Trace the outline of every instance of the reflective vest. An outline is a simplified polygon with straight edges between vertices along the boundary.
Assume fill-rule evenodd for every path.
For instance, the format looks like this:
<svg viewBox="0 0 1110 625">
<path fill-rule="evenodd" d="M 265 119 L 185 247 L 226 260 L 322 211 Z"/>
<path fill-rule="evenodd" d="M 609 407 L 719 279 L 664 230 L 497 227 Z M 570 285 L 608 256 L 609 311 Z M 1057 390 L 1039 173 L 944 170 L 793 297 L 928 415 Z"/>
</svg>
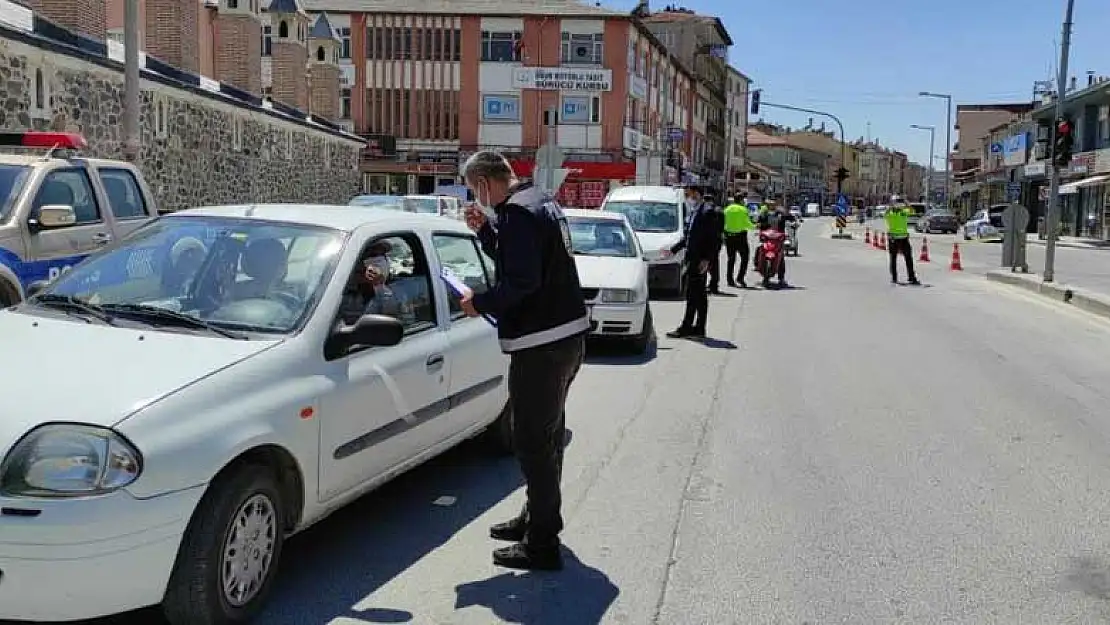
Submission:
<svg viewBox="0 0 1110 625">
<path fill-rule="evenodd" d="M 897 238 L 905 238 L 909 236 L 908 223 L 908 218 L 911 214 L 913 209 L 907 206 L 902 207 L 892 207 L 888 209 L 885 215 L 885 221 L 887 226 L 888 234 Z"/>
<path fill-rule="evenodd" d="M 724 232 L 731 234 L 742 233 L 753 229 L 754 225 L 751 219 L 748 209 L 744 205 L 734 203 L 728 206 L 724 210 Z"/>
</svg>

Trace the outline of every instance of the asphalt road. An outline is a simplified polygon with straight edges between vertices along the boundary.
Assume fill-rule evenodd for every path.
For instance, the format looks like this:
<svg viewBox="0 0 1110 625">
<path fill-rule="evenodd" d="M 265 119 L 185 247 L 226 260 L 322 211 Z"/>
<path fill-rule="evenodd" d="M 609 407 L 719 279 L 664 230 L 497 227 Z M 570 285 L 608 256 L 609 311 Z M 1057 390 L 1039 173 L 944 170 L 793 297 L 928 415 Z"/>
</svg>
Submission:
<svg viewBox="0 0 1110 625">
<path fill-rule="evenodd" d="M 267 625 L 349 625 L 369 623 L 579 625 L 697 625 L 833 623 L 1095 623 L 1110 620 L 1110 364 L 1110 324 L 938 262 L 920 268 L 923 287 L 890 285 L 883 254 L 855 241 L 830 241 L 827 223 L 809 219 L 803 227 L 802 257 L 790 262 L 791 291 L 748 290 L 713 299 L 707 342 L 662 339 L 652 358 L 630 358 L 611 346 L 594 349 L 573 390 L 567 418 L 573 432 L 565 472 L 566 543 L 574 558 L 561 574 L 514 574 L 491 566 L 487 525 L 511 516 L 522 501 L 513 461 L 489 459 L 473 448 L 461 448 L 359 502 L 289 543 L 273 604 L 260 621 Z M 682 304 L 663 300 L 653 304 L 660 334 L 678 324 Z M 156 617 L 146 613 L 107 623 L 156 625 Z"/>
</svg>

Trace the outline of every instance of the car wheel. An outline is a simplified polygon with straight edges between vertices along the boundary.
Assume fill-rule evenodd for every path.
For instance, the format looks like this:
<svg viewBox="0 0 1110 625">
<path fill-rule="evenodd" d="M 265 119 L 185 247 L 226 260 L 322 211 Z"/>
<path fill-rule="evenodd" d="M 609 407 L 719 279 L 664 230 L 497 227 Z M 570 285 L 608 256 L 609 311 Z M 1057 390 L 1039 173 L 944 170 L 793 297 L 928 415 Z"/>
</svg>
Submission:
<svg viewBox="0 0 1110 625">
<path fill-rule="evenodd" d="M 649 349 L 651 344 L 655 337 L 653 318 L 649 305 L 645 311 L 641 333 L 631 339 L 631 347 L 633 352 L 637 354 L 645 354 Z"/>
<path fill-rule="evenodd" d="M 201 501 L 184 536 L 163 602 L 163 613 L 172 625 L 231 625 L 249 622 L 261 610 L 272 587 L 284 542 L 285 528 L 283 497 L 273 470 L 257 465 L 246 465 L 215 482 Z"/>
<path fill-rule="evenodd" d="M 496 420 L 485 429 L 481 436 L 481 441 L 494 455 L 507 455 L 513 453 L 513 442 L 512 411 L 511 404 L 507 402 Z"/>
<path fill-rule="evenodd" d="M 11 295 L 11 294 L 4 283 L 0 282 L 0 309 L 4 309 L 14 305 L 16 302 L 16 298 Z"/>
</svg>

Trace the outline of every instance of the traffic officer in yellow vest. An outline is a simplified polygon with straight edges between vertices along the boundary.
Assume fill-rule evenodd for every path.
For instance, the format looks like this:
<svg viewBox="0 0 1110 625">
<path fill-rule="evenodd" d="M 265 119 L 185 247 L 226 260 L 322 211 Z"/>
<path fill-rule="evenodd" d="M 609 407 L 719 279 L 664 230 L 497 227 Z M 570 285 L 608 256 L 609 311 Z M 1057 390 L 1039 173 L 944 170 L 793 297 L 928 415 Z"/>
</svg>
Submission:
<svg viewBox="0 0 1110 625">
<path fill-rule="evenodd" d="M 898 194 L 891 197 L 891 205 L 885 215 L 888 240 L 889 267 L 892 283 L 898 284 L 897 257 L 900 253 L 904 257 L 909 285 L 920 285 L 915 273 L 912 256 L 913 252 L 909 237 L 908 220 L 913 213 L 913 209 Z"/>
<path fill-rule="evenodd" d="M 730 198 L 728 206 L 724 210 L 724 231 L 727 260 L 727 281 L 729 286 L 736 287 L 738 282 L 740 287 L 747 288 L 745 278 L 749 263 L 750 255 L 748 232 L 754 228 L 749 209 L 734 198 Z M 739 253 L 741 263 L 739 273 L 734 273 L 736 257 Z"/>
</svg>

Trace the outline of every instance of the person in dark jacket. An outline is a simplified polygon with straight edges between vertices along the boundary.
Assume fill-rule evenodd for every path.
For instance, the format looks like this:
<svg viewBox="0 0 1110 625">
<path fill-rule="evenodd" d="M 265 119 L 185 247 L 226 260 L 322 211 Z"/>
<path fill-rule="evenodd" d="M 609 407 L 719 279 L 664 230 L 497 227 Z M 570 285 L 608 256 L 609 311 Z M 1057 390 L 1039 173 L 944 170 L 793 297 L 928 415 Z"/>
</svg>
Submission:
<svg viewBox="0 0 1110 625">
<path fill-rule="evenodd" d="M 771 210 L 761 214 L 758 219 L 757 226 L 759 231 L 773 229 L 785 235 L 788 224 L 797 223 L 797 217 L 787 211 L 785 205 L 778 204 Z M 778 264 L 777 278 L 778 283 L 781 288 L 787 287 L 786 276 L 786 259 L 784 253 Z"/>
<path fill-rule="evenodd" d="M 708 279 L 708 284 L 707 293 L 715 295 L 721 295 L 720 286 L 720 259 L 719 254 L 711 258 L 707 273 Z M 723 246 L 723 232 L 724 220 L 723 209 L 719 204 L 714 196 L 704 195 L 702 199 L 709 208 L 712 216 L 716 221 L 718 225 L 718 229 L 722 235 L 722 248 Z"/>
<path fill-rule="evenodd" d="M 701 190 L 695 187 L 686 187 L 686 204 L 689 217 L 682 239 L 671 248 L 671 252 L 677 254 L 680 250 L 686 249 L 685 261 L 687 276 L 685 315 L 680 327 L 666 335 L 672 338 L 705 338 L 708 307 L 707 280 L 707 273 L 713 258 L 719 256 L 721 244 L 721 226 L 713 208 L 702 200 Z"/>
<path fill-rule="evenodd" d="M 556 570 L 563 566 L 559 535 L 563 528 L 560 481 L 565 440 L 565 404 L 568 392 L 583 360 L 585 336 L 591 326 L 573 255 L 569 227 L 560 207 L 547 195 L 531 184 L 517 181 L 507 160 L 495 152 L 483 151 L 470 156 L 463 168 L 464 179 L 478 201 L 466 211 L 466 222 L 478 235 L 483 248 L 496 264 L 496 284 L 484 293 L 464 293 L 459 303 L 468 316 L 488 316 L 496 322 L 501 349 L 511 357 L 508 382 L 512 419 L 513 445 L 526 481 L 527 502 L 518 517 L 490 528 L 491 537 L 516 543 L 494 551 L 493 560 L 496 565 L 519 569 Z"/>
</svg>

